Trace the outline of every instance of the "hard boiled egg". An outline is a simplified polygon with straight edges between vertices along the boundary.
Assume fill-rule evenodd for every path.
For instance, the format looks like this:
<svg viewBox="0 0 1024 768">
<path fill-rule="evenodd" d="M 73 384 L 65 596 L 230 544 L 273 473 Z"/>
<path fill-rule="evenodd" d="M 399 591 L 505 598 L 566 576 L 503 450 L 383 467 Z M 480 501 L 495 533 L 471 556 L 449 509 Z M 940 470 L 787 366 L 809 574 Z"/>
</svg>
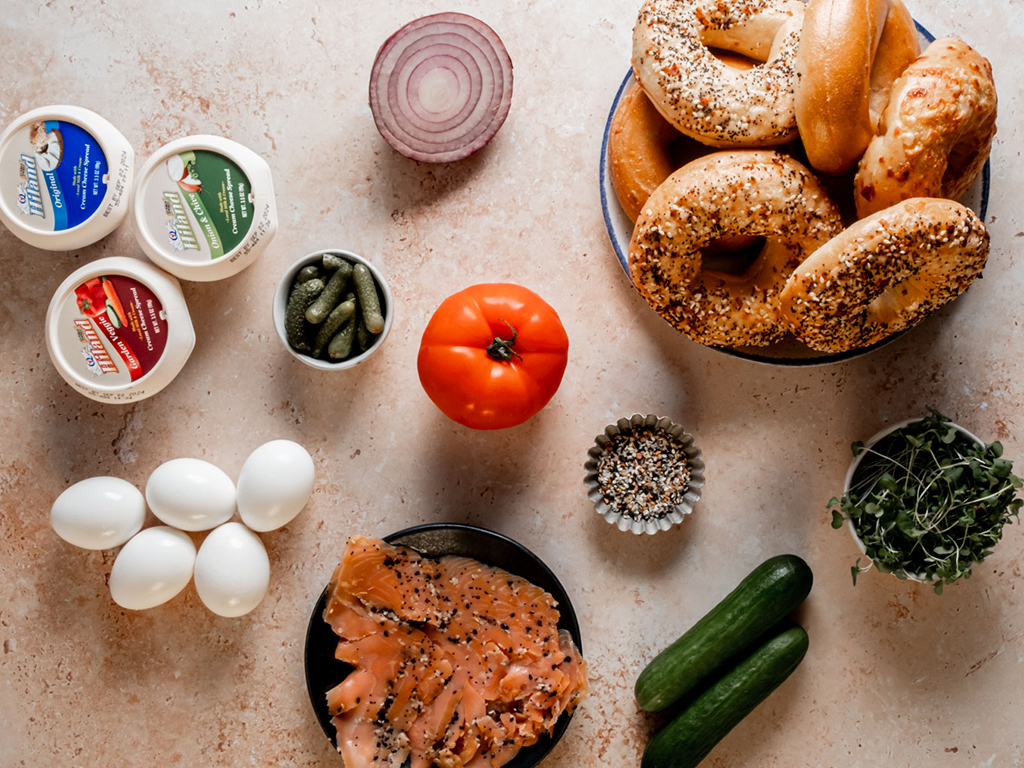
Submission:
<svg viewBox="0 0 1024 768">
<path fill-rule="evenodd" d="M 240 523 L 230 522 L 217 528 L 209 534 L 200 547 L 195 564 L 195 583 L 200 599 L 213 613 L 226 617 L 237 617 L 252 611 L 262 600 L 268 591 L 270 571 L 269 559 L 263 544 L 257 535 Z"/>
<path fill-rule="evenodd" d="M 119 605 L 127 609 L 140 610 L 154 607 L 168 601 L 185 588 L 192 576 L 196 557 L 196 549 L 188 535 L 179 530 L 164 526 L 157 526 L 140 532 L 129 541 L 118 554 L 111 571 L 109 585 L 112 598 Z"/>
<path fill-rule="evenodd" d="M 263 532 L 279 528 L 290 522 L 308 502 L 314 483 L 314 465 L 309 453 L 300 445 L 290 440 L 274 440 L 259 447 L 245 460 L 238 480 L 237 497 L 238 509 L 243 522 L 252 530 Z"/>
<path fill-rule="evenodd" d="M 201 531 L 211 529 L 227 521 L 234 514 L 236 494 L 234 484 L 228 475 L 209 462 L 192 458 L 179 458 L 161 464 L 151 475 L 146 486 L 146 500 L 154 514 L 164 523 L 186 531 Z"/>
<path fill-rule="evenodd" d="M 116 547 L 125 543 L 141 530 L 145 515 L 145 503 L 142 493 L 127 481 L 114 477 L 101 476 L 83 480 L 69 487 L 56 499 L 51 509 L 51 524 L 57 534 L 68 543 L 85 549 L 98 550 Z"/>
</svg>

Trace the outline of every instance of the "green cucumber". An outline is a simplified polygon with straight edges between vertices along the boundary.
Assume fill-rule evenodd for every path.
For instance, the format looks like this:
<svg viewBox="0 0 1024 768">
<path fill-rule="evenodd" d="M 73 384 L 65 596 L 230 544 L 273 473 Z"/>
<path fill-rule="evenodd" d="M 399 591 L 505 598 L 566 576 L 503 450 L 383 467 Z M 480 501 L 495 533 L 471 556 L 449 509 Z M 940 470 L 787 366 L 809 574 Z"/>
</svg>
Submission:
<svg viewBox="0 0 1024 768">
<path fill-rule="evenodd" d="M 374 278 L 368 268 L 361 264 L 356 264 L 353 269 L 352 276 L 365 324 L 369 332 L 375 334 L 382 332 L 385 323 Z"/>
<path fill-rule="evenodd" d="M 788 678 L 800 663 L 808 649 L 808 638 L 804 628 L 793 626 L 774 634 L 720 679 L 706 689 L 686 708 L 652 737 L 642 756 L 641 768 L 693 768 L 744 718 Z"/>
<path fill-rule="evenodd" d="M 108 298 L 105 304 L 107 317 L 110 323 L 115 329 L 121 327 L 120 317 L 114 304 Z"/>
<path fill-rule="evenodd" d="M 345 262 L 333 274 L 321 293 L 306 310 L 305 317 L 308 322 L 315 325 L 324 322 L 333 309 L 338 305 L 341 294 L 348 282 L 352 272 L 352 267 Z"/>
<path fill-rule="evenodd" d="M 762 637 L 800 604 L 809 594 L 813 579 L 811 570 L 802 559 L 794 555 L 781 555 L 769 559 L 759 566 L 734 590 L 677 640 L 655 657 L 642 671 L 635 684 L 635 697 L 642 709 L 653 712 L 665 709 L 711 677 L 740 653 Z"/>
<path fill-rule="evenodd" d="M 324 287 L 324 282 L 317 277 L 293 287 L 286 306 L 284 321 L 286 335 L 290 345 L 297 350 L 309 351 L 309 345 L 306 339 L 305 311 Z"/>
</svg>

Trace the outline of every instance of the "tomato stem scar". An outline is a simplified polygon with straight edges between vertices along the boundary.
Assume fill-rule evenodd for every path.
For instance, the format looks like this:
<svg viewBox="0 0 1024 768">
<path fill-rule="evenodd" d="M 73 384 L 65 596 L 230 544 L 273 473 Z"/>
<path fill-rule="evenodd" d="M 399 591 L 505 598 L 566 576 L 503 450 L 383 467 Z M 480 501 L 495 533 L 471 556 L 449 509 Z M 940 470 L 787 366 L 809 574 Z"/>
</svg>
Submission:
<svg viewBox="0 0 1024 768">
<path fill-rule="evenodd" d="M 510 361 L 513 356 L 521 360 L 523 358 L 512 348 L 517 338 L 517 331 L 511 324 L 504 320 L 499 321 L 507 325 L 512 332 L 512 338 L 507 340 L 496 336 L 493 341 L 486 349 L 487 354 L 494 359 L 501 361 Z"/>
</svg>

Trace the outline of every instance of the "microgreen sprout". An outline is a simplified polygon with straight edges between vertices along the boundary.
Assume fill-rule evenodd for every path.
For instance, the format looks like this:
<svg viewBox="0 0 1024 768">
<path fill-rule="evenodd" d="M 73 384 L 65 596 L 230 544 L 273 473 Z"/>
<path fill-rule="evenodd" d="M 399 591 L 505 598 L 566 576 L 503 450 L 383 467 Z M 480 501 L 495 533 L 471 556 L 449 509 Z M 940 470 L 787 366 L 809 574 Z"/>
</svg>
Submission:
<svg viewBox="0 0 1024 768">
<path fill-rule="evenodd" d="M 853 579 L 873 567 L 905 579 L 910 575 L 931 583 L 939 595 L 945 585 L 962 578 L 970 578 L 972 566 L 984 560 L 1001 537 L 1003 526 L 1017 517 L 1024 501 L 1016 496 L 1024 481 L 1012 473 L 1012 462 L 1002 458 L 1002 446 L 998 441 L 983 446 L 962 434 L 940 413 L 932 409 L 928 417 L 896 430 L 870 448 L 859 442 L 852 444 L 853 456 L 864 455 L 854 474 L 849 491 L 840 499 L 832 498 L 827 506 L 833 514 L 832 527 L 838 529 L 851 520 L 871 562 L 862 567 L 860 557 L 851 569 Z"/>
</svg>

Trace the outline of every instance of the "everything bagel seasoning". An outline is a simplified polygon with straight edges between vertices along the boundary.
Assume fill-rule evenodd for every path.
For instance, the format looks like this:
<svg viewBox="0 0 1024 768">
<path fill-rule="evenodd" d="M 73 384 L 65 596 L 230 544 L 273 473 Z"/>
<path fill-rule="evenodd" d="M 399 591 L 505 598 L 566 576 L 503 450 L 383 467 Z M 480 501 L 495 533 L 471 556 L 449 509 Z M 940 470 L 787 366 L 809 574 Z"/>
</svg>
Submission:
<svg viewBox="0 0 1024 768">
<path fill-rule="evenodd" d="M 644 426 L 635 428 L 630 432 L 620 432 L 612 437 L 597 460 L 597 482 L 604 501 L 611 509 L 629 519 L 645 521 L 664 518 L 678 506 L 689 489 L 690 467 L 683 445 L 679 440 L 663 430 Z"/>
</svg>

